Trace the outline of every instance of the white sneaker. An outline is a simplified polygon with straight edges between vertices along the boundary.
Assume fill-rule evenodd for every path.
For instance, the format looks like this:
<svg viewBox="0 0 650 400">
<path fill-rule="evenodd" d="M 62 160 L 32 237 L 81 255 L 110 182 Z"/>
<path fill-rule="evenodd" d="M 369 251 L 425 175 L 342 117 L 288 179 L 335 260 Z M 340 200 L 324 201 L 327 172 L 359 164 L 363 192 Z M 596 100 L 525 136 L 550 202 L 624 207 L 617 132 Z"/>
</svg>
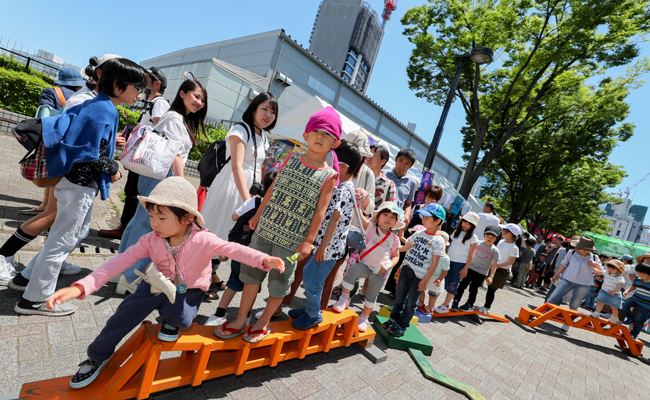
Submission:
<svg viewBox="0 0 650 400">
<path fill-rule="evenodd" d="M 490 314 L 490 309 L 483 306 L 475 306 L 474 309 L 480 313 L 485 314 L 483 315 L 489 316 Z"/>
<path fill-rule="evenodd" d="M 609 320 L 610 323 L 615 324 L 620 324 L 620 321 L 618 317 L 613 315 L 612 315 Z"/>
<path fill-rule="evenodd" d="M 600 317 L 600 313 L 595 311 L 591 313 L 591 317 L 599 319 Z"/>
<path fill-rule="evenodd" d="M 15 267 L 13 262 L 7 262 L 4 256 L 0 256 L 0 286 L 8 286 L 9 283 L 16 275 Z"/>
<path fill-rule="evenodd" d="M 368 317 L 363 314 L 359 316 L 358 321 L 358 328 L 360 332 L 366 332 L 366 331 L 368 327 Z"/>
<path fill-rule="evenodd" d="M 134 285 L 128 282 L 123 274 L 121 274 L 116 289 L 116 293 L 121 295 L 125 295 L 127 293 L 125 292 L 133 293 L 137 290 L 137 285 Z"/>
<path fill-rule="evenodd" d="M 259 320 L 263 314 L 264 310 L 264 309 L 260 311 L 259 311 L 254 315 L 256 320 Z"/>
<path fill-rule="evenodd" d="M 211 315 L 207 321 L 204 325 L 205 326 L 217 326 L 221 325 L 226 322 L 227 322 L 227 317 L 225 316 L 221 317 L 217 317 L 215 314 Z"/>
<path fill-rule="evenodd" d="M 570 329 L 570 326 L 565 324 L 561 326 L 561 329 L 566 332 L 568 333 Z"/>
<path fill-rule="evenodd" d="M 345 296 L 341 295 L 337 302 L 333 305 L 333 310 L 336 312 L 340 313 L 344 311 L 347 309 L 351 301 L 349 296 Z"/>
<path fill-rule="evenodd" d="M 439 305 L 440 306 L 435 307 L 434 312 L 436 313 L 445 314 L 449 312 L 449 308 L 443 304 Z"/>
<path fill-rule="evenodd" d="M 59 275 L 75 275 L 80 273 L 82 268 L 78 266 L 70 263 L 66 261 L 63 261 Z"/>
</svg>

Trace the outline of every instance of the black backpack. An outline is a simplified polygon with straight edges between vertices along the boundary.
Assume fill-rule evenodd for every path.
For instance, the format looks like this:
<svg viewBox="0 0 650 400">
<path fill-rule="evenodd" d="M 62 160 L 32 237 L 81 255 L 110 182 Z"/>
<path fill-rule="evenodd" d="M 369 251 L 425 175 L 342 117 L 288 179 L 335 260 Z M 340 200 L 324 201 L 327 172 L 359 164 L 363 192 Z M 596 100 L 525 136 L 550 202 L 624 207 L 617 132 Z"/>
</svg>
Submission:
<svg viewBox="0 0 650 400">
<path fill-rule="evenodd" d="M 250 244 L 254 231 L 249 228 L 249 222 L 256 213 L 261 204 L 262 198 L 258 197 L 255 197 L 255 207 L 248 211 L 238 218 L 234 226 L 231 230 L 228 235 L 228 241 L 238 243 L 242 245 L 248 246 Z"/>
<path fill-rule="evenodd" d="M 211 143 L 199 163 L 197 168 L 200 176 L 200 186 L 205 187 L 210 187 L 215 178 L 221 171 L 226 164 L 230 161 L 230 157 L 226 157 L 226 140 L 216 140 L 215 142 Z M 235 125 L 241 125 L 246 129 L 247 135 L 247 144 L 250 139 L 250 131 L 244 122 L 239 122 Z"/>
</svg>

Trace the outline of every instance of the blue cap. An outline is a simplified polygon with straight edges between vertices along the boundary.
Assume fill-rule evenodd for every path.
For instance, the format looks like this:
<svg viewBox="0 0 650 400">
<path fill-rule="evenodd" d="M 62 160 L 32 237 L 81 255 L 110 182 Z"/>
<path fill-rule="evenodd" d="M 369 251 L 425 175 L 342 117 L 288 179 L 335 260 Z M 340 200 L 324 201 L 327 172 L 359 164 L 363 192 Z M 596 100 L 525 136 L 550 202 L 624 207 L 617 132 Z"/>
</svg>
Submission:
<svg viewBox="0 0 650 400">
<path fill-rule="evenodd" d="M 446 213 L 444 209 L 440 204 L 433 203 L 424 207 L 417 211 L 417 213 L 423 216 L 436 217 L 444 221 L 446 218 Z"/>
<path fill-rule="evenodd" d="M 59 71 L 58 80 L 54 82 L 56 85 L 65 86 L 71 86 L 76 87 L 85 86 L 86 82 L 78 71 L 72 68 L 65 68 Z"/>
<path fill-rule="evenodd" d="M 621 260 L 626 260 L 631 261 L 635 259 L 630 255 L 626 254 L 621 257 Z"/>
</svg>

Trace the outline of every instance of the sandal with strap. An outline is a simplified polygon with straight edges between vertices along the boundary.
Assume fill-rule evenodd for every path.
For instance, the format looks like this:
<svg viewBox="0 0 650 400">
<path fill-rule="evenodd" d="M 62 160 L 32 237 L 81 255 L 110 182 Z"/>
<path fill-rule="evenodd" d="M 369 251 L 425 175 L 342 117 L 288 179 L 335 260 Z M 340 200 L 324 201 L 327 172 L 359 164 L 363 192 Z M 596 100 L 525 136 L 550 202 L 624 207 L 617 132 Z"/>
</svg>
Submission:
<svg viewBox="0 0 650 400">
<path fill-rule="evenodd" d="M 250 343 L 258 343 L 262 341 L 264 339 L 271 333 L 271 329 L 269 328 L 262 330 L 257 330 L 253 331 L 252 329 L 252 325 L 247 327 L 247 332 L 249 336 L 252 335 L 262 334 L 262 336 L 258 339 L 256 340 L 252 340 L 248 338 L 250 337 L 245 336 L 241 337 L 244 338 L 242 339 Z"/>
<path fill-rule="evenodd" d="M 216 336 L 220 338 L 225 340 L 230 339 L 243 334 L 244 333 L 244 329 L 240 329 L 228 328 L 227 326 L 228 322 L 223 323 L 223 327 L 222 331 L 225 332 L 230 332 L 230 334 L 226 335 L 223 334 L 218 332 L 218 328 L 216 328 L 213 332 Z"/>
<path fill-rule="evenodd" d="M 218 298 L 217 294 L 212 291 L 213 290 L 208 290 L 204 295 L 204 300 L 214 300 Z"/>
</svg>

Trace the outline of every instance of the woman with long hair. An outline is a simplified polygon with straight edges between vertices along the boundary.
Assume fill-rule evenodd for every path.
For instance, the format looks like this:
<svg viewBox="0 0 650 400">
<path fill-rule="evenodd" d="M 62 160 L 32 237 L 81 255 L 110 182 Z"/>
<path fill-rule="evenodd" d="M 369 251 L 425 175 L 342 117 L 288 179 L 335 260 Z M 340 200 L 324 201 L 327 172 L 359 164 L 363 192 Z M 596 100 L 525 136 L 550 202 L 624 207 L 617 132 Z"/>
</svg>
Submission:
<svg viewBox="0 0 650 400">
<path fill-rule="evenodd" d="M 274 95 L 269 92 L 263 92 L 256 96 L 243 114 L 241 123 L 232 126 L 225 138 L 226 142 L 226 157 L 232 157 L 216 177 L 211 185 L 201 211 L 205 221 L 205 227 L 222 239 L 228 241 L 228 234 L 236 222 L 231 218 L 234 211 L 243 205 L 245 201 L 252 197 L 250 189 L 254 181 L 262 182 L 261 165 L 264 160 L 266 151 L 269 147 L 268 140 L 264 131 L 269 131 L 275 127 L 278 110 L 278 104 Z M 224 284 L 215 273 L 220 262 L 216 257 L 213 261 L 213 268 L 215 272 L 213 281 L 217 284 L 219 289 L 225 289 Z M 212 292 L 208 292 L 209 299 L 216 297 Z"/>
<path fill-rule="evenodd" d="M 207 92 L 201 83 L 196 80 L 185 80 L 180 86 L 168 112 L 161 118 L 155 128 L 158 132 L 163 132 L 168 139 L 179 142 L 181 146 L 175 160 L 173 162 L 167 176 L 184 176 L 184 165 L 187 160 L 190 150 L 196 145 L 198 135 L 205 134 L 205 127 L 204 123 L 207 112 Z M 138 205 L 135 215 L 126 228 L 122 237 L 118 253 L 122 253 L 146 234 L 152 231 L 149 219 L 149 213 L 142 205 Z M 143 273 L 151 260 L 147 258 L 141 260 L 128 269 L 120 276 L 116 290 L 117 294 L 133 293 L 137 286 L 132 284 L 138 277 L 134 271 L 139 270 Z M 138 191 L 141 196 L 148 196 L 161 180 L 141 175 L 138 182 Z"/>
</svg>

